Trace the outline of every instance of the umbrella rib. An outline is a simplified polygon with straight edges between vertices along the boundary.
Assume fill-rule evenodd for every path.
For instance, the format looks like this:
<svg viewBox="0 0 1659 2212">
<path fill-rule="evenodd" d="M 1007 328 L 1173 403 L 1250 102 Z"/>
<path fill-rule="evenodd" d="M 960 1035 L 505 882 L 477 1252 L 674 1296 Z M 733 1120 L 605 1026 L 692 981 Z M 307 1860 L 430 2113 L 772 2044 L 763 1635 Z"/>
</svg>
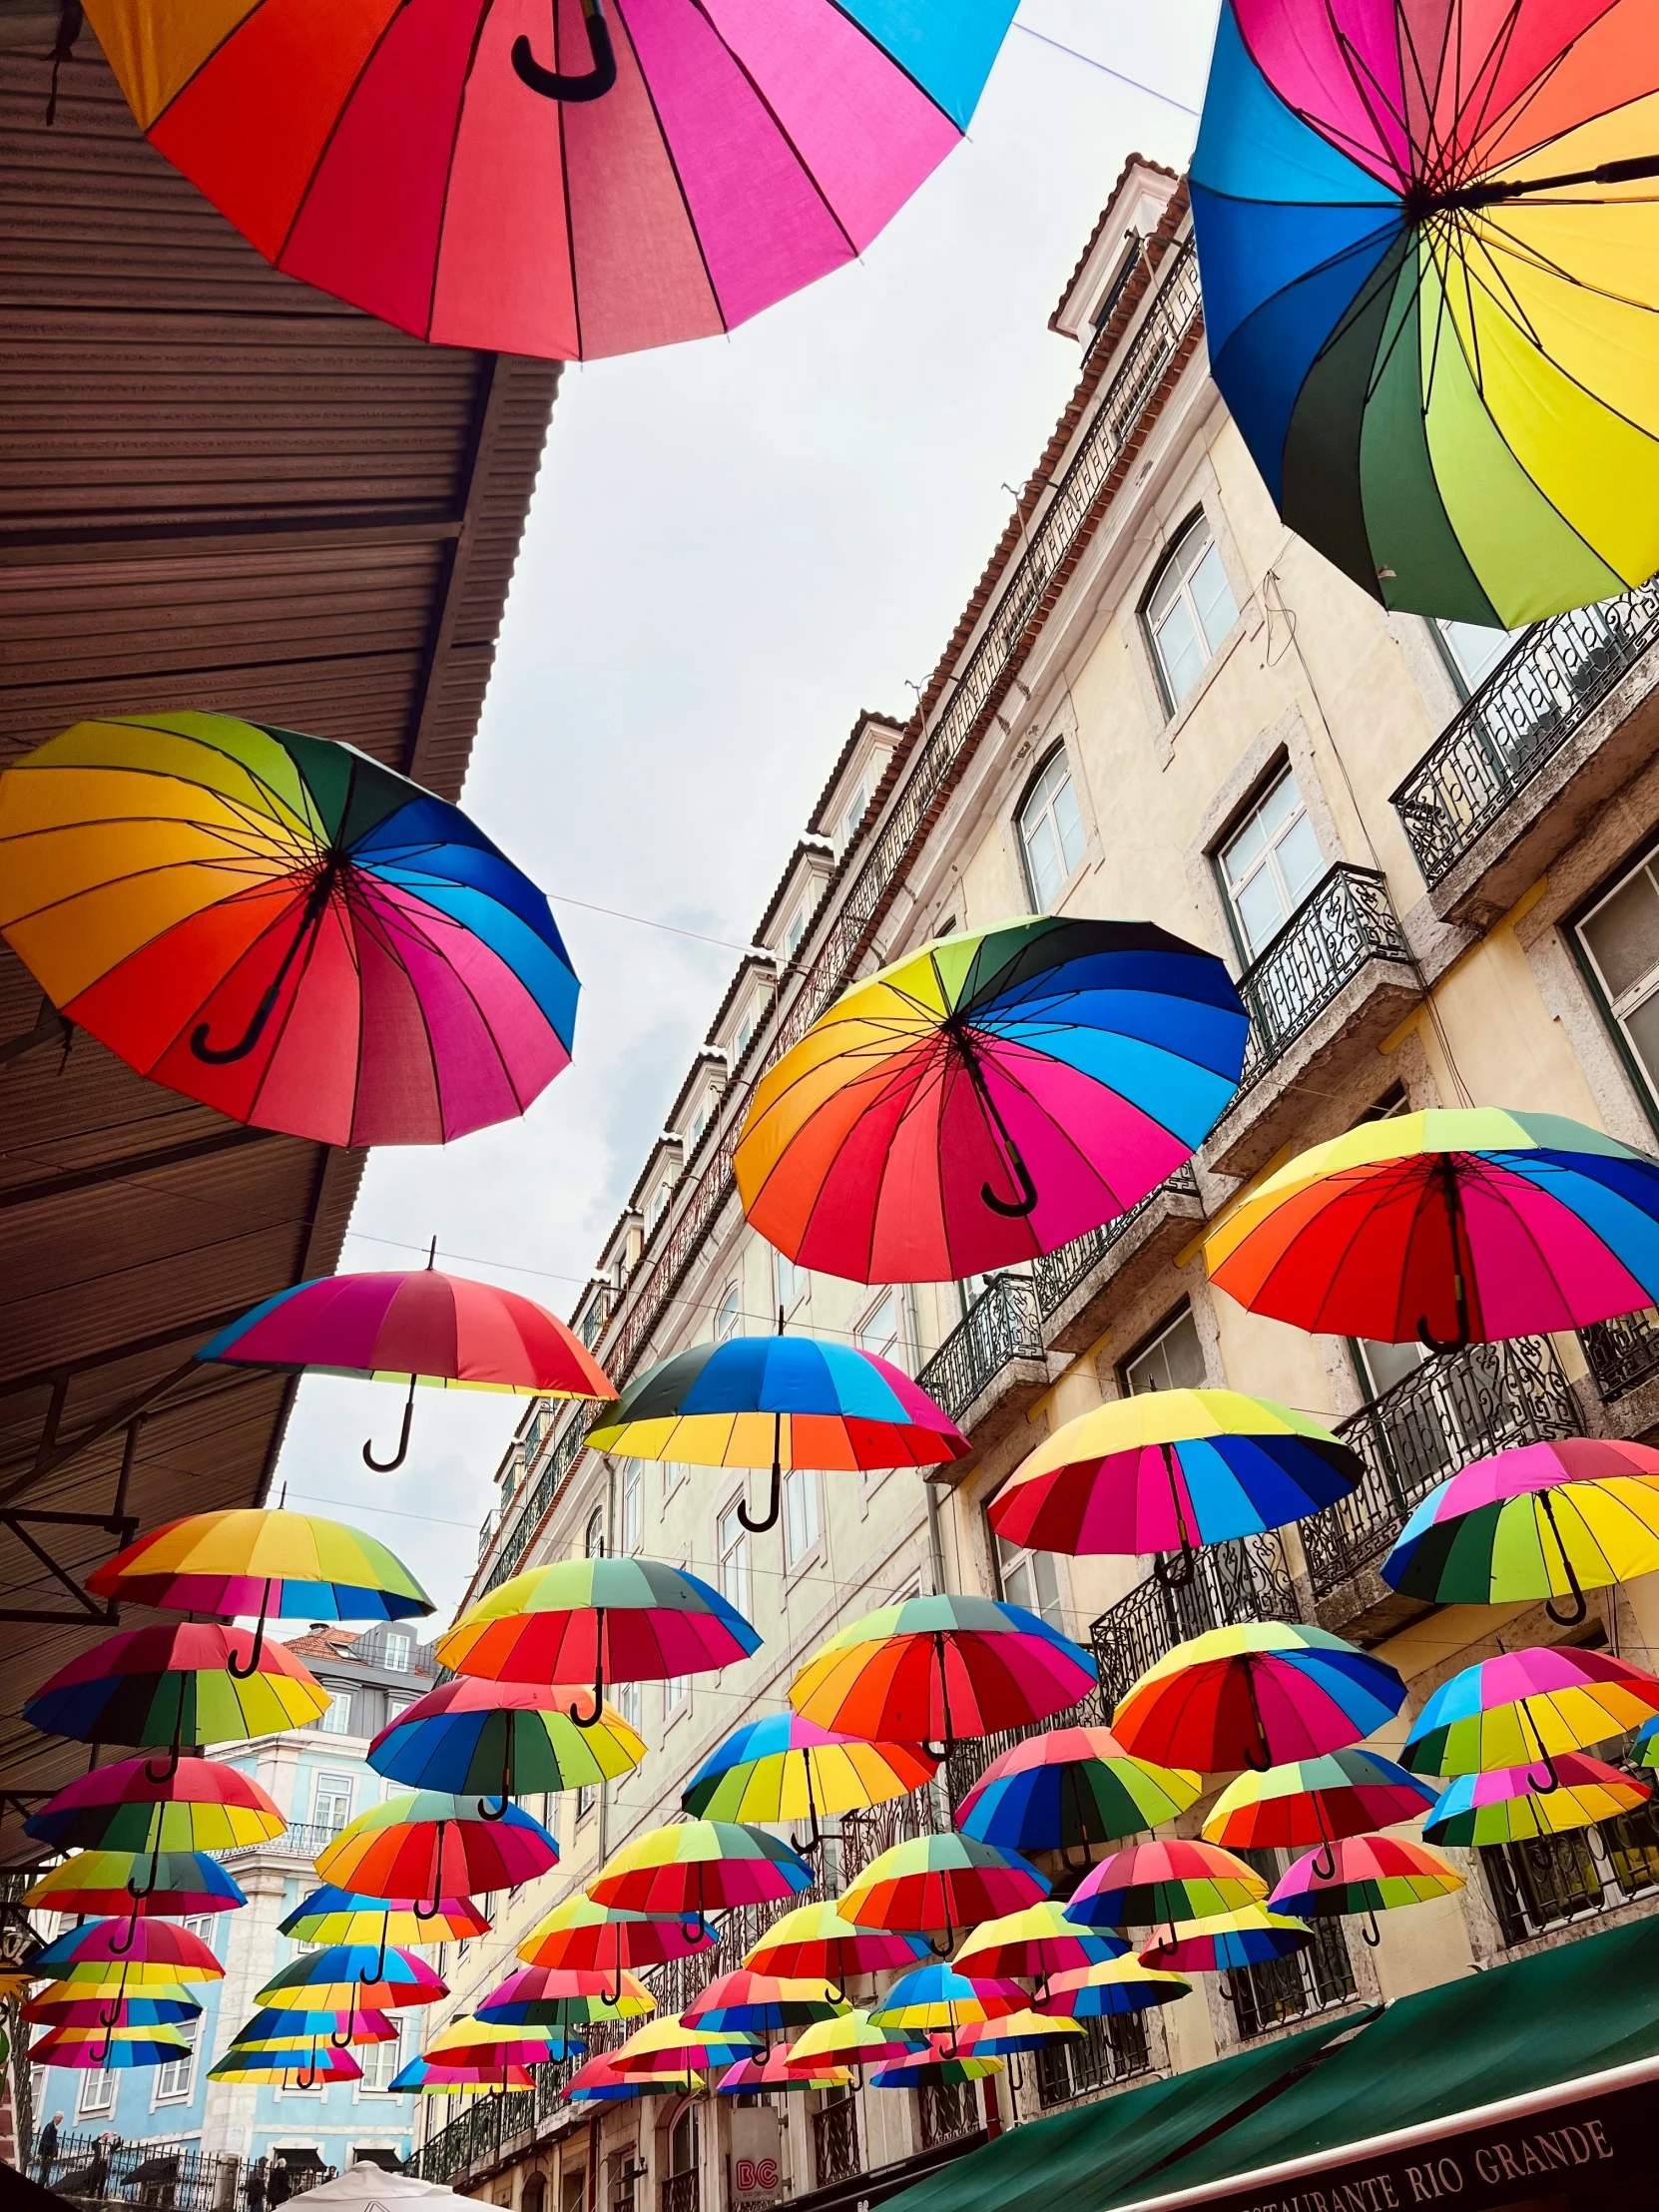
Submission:
<svg viewBox="0 0 1659 2212">
<path fill-rule="evenodd" d="M 663 122 L 657 102 L 619 0 L 618 11 L 621 29 L 625 35 L 643 95 L 650 108 L 664 156 L 670 169 L 687 227 L 702 266 L 711 300 L 719 317 L 722 330 L 729 334 L 732 327 L 707 258 L 700 230 L 692 210 L 676 155 Z"/>
</svg>

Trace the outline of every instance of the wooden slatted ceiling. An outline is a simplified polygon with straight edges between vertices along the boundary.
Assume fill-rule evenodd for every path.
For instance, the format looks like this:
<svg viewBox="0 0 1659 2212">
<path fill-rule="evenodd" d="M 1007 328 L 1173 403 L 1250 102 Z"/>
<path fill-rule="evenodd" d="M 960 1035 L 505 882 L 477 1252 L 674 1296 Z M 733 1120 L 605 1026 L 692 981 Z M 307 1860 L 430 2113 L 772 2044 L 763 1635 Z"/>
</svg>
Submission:
<svg viewBox="0 0 1659 2212">
<path fill-rule="evenodd" d="M 49 130 L 45 57 L 0 53 L 0 763 L 84 715 L 210 705 L 351 741 L 450 798 L 459 795 L 556 387 L 552 364 L 426 347 L 276 274 L 141 139 L 89 33 L 82 35 Z M 137 1077 L 80 1034 L 65 1055 L 50 1042 L 0 1066 L 0 1507 L 106 1514 L 126 1441 L 120 1428 L 39 1479 L 34 1473 L 55 1400 L 60 1441 L 92 1431 L 183 1363 L 214 1326 L 267 1295 L 337 1264 L 362 1157 L 247 1129 Z M 264 1494 L 292 1392 L 280 1378 L 205 1369 L 143 1424 L 128 1501 L 141 1523 Z M 32 1687 L 102 1632 L 69 1622 L 51 1627 L 0 1623 L 0 1791 L 50 1791 L 86 1766 L 87 1748 L 38 1739 L 18 1717 Z M 70 1607 L 66 1593 L 0 1528 L 0 1607 Z M 0 952 L 0 1045 L 35 1029 L 40 992 L 12 955 Z M 35 1530 L 72 1574 L 87 1570 L 112 1547 L 102 1529 Z M 0 1826 L 0 1863 L 36 1856 L 12 1812 Z"/>
</svg>

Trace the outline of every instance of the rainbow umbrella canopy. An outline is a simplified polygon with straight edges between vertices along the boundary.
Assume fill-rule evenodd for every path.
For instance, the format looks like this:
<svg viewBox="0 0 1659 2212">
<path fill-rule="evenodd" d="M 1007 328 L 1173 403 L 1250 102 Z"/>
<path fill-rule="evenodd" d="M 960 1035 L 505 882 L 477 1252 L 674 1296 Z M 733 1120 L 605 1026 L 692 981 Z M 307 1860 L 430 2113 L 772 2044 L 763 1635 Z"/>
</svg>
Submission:
<svg viewBox="0 0 1659 2212">
<path fill-rule="evenodd" d="M 933 1779 L 939 1763 L 916 1744 L 878 1743 L 829 1731 L 791 1711 L 740 1726 L 707 1757 L 682 1794 L 682 1807 L 693 1816 L 774 1824 L 809 1819 L 811 1835 L 795 1841 L 797 1851 L 815 1851 L 821 1840 L 820 1815 L 852 1813 L 904 1795 Z"/>
<path fill-rule="evenodd" d="M 407 1456 L 415 1386 L 487 1389 L 557 1398 L 610 1396 L 612 1383 L 577 1336 L 551 1311 L 514 1292 L 435 1270 L 435 1237 L 425 1270 L 328 1277 L 300 1283 L 258 1305 L 199 1349 L 199 1361 L 397 1382 L 409 1384 L 395 1455 L 382 1461 L 364 1444 L 363 1458 L 375 1471 L 393 1471 Z"/>
<path fill-rule="evenodd" d="M 1247 1768 L 1259 1773 L 1290 1761 L 1308 1759 L 1356 1743 L 1389 1720 L 1405 1700 L 1405 1684 L 1394 1668 L 1326 1631 L 1307 1624 L 1266 1622 L 1214 1629 L 1176 1646 L 1138 1679 L 1114 1711 L 1113 1729 L 1122 1744 L 1138 1756 L 1208 1774 Z"/>
<path fill-rule="evenodd" d="M 187 2058 L 193 2046 L 176 2026 L 159 2024 L 149 2027 L 134 2025 L 99 2028 L 90 2036 L 69 2031 L 51 2032 L 30 2045 L 26 2056 L 34 2066 L 106 2071 L 150 2068 Z M 59 2176 L 60 2182 L 74 2177 Z"/>
<path fill-rule="evenodd" d="M 1179 1587 L 1193 1579 L 1199 1546 L 1263 1532 L 1308 1515 L 1351 1495 L 1364 1469 L 1358 1455 L 1306 1414 L 1228 1389 L 1154 1390 L 1101 1405 L 1055 1429 L 1000 1488 L 987 1510 L 992 1529 L 1008 1544 L 1074 1554 L 1180 1554 L 1154 1563 L 1160 1581 Z"/>
<path fill-rule="evenodd" d="M 84 1849 L 74 1853 L 35 1882 L 22 1898 L 23 1909 L 92 1918 L 131 1913 L 135 1897 L 128 1885 L 146 1870 L 148 1854 L 128 1850 Z M 248 1897 L 220 1863 L 203 1851 L 162 1852 L 156 1864 L 154 1887 L 137 1900 L 141 1916 L 203 1917 L 244 1907 Z"/>
<path fill-rule="evenodd" d="M 412 1909 L 387 1899 L 341 1890 L 326 1884 L 311 1892 L 278 1924 L 279 1932 L 307 1943 L 385 1943 L 426 1945 L 449 1940 L 469 1940 L 489 1932 L 490 1922 L 467 1898 L 442 1899 L 439 1912 L 430 1918 L 417 1918 Z"/>
<path fill-rule="evenodd" d="M 799 1265 L 863 1282 L 948 1280 L 1028 1262 L 1109 1221 L 1139 1201 L 1191 1156 L 1232 1098 L 1241 1069 L 1249 1019 L 1222 962 L 1149 923 L 1041 917 L 934 941 L 846 991 L 757 1084 L 733 1165 L 750 1223 Z"/>
<path fill-rule="evenodd" d="M 1036 2002 L 1042 2003 L 1051 1976 L 1059 1972 L 1108 1963 L 1126 1952 L 1127 1941 L 1117 1935 L 1090 1932 L 1067 1920 L 1061 1902 L 1049 1897 L 1013 1913 L 981 1923 L 966 1935 L 953 1961 L 958 1971 L 971 1978 L 985 1976 L 1030 1979 L 1037 1983 Z"/>
<path fill-rule="evenodd" d="M 1204 1822 L 1201 1835 L 1210 1842 L 1236 1850 L 1317 1845 L 1325 1847 L 1316 1864 L 1330 1871 L 1332 1849 L 1338 1840 L 1420 1819 L 1434 1806 L 1440 1792 L 1386 1757 L 1363 1746 L 1351 1746 L 1317 1757 L 1276 1766 L 1264 1774 L 1247 1770 L 1227 1786 Z"/>
<path fill-rule="evenodd" d="M 706 1931 L 686 1931 L 679 1919 L 598 1904 L 581 1892 L 563 1900 L 534 1925 L 518 1945 L 516 1955 L 528 1965 L 557 1969 L 594 1970 L 606 1974 L 613 1992 L 620 1990 L 622 1969 L 655 1965 L 710 1949 L 716 1938 Z"/>
<path fill-rule="evenodd" d="M 1179 1923 L 1153 1939 L 1139 1954 L 1140 1964 L 1173 1972 L 1224 1971 L 1294 1954 L 1314 1941 L 1313 1931 L 1303 1923 L 1255 1904 L 1225 1914 Z"/>
<path fill-rule="evenodd" d="M 1609 1654 L 1570 1646 L 1544 1646 L 1503 1653 L 1462 1670 L 1431 1693 L 1411 1727 L 1400 1758 L 1414 1773 L 1463 1776 L 1542 1762 L 1533 1788 L 1545 1795 L 1557 1787 L 1557 1758 L 1639 1728 L 1659 1713 L 1659 1678 Z M 1447 1813 L 1442 1797 L 1435 1819 Z"/>
<path fill-rule="evenodd" d="M 1062 1911 L 1065 1921 L 1080 1929 L 1111 1930 L 1219 1916 L 1244 1909 L 1266 1898 L 1269 1885 L 1253 1868 L 1227 1851 L 1202 1841 L 1169 1839 L 1133 1846 L 1101 1862 L 1084 1879 Z"/>
<path fill-rule="evenodd" d="M 340 1145 L 436 1144 L 521 1114 L 570 1060 L 578 985 L 544 895 L 457 810 L 348 746 L 217 715 L 187 713 L 78 724 L 0 774 L 0 929 L 60 1010 L 144 1075 L 256 1126 Z"/>
<path fill-rule="evenodd" d="M 616 1708 L 608 1705 L 591 1720 L 591 1691 L 553 1685 L 489 1682 L 461 1675 L 419 1698 L 394 1717 L 370 1744 L 366 1760 L 379 1774 L 419 1789 L 439 1789 L 460 1797 L 476 1791 L 499 1796 L 503 1806 L 514 1795 L 597 1787 L 633 1771 L 645 1756 L 646 1744 Z M 581 1726 L 569 1716 L 574 1705 L 585 1715 Z"/>
<path fill-rule="evenodd" d="M 270 1796 L 254 1778 L 224 1763 L 185 1756 L 159 1781 L 143 1756 L 98 1767 L 68 1785 L 24 1822 L 25 1832 L 56 1849 L 95 1848 L 143 1853 L 146 1864 L 145 1880 L 133 1883 L 135 1903 L 160 1883 L 164 1854 L 221 1850 L 267 1841 L 282 1833 L 287 1823 Z M 166 1924 L 151 1919 L 137 1926 L 137 1938 Z"/>
<path fill-rule="evenodd" d="M 1379 1571 L 1395 1589 L 1434 1602 L 1496 1603 L 1543 1597 L 1549 1616 L 1562 1626 L 1574 1626 L 1588 1615 L 1585 1592 L 1659 1570 L 1659 1450 L 1617 1439 L 1574 1437 L 1522 1445 L 1470 1463 L 1420 1501 Z M 1554 1600 L 1570 1596 L 1571 1603 L 1562 1611 Z"/>
<path fill-rule="evenodd" d="M 1510 628 L 1643 582 L 1659 563 L 1659 383 L 1652 371 L 1658 287 L 1653 279 L 1655 146 L 1650 21 L 1639 0 L 1492 10 L 1465 0 L 1358 0 L 1328 12 L 1291 0 L 1234 0 L 1223 9 L 1191 182 L 1214 375 L 1286 520 L 1386 607 Z"/>
<path fill-rule="evenodd" d="M 999 1600 L 940 1594 L 906 1599 L 865 1616 L 839 1631 L 793 1677 L 790 1702 L 798 1713 L 828 1729 L 881 1742 L 921 1743 L 932 1755 L 943 1759 L 958 1738 L 1029 1725 L 1079 1702 L 1095 1685 L 1098 1670 L 1092 1657 L 1033 1612 Z"/>
<path fill-rule="evenodd" d="M 857 1348 L 784 1334 L 737 1338 L 692 1348 L 650 1367 L 598 1413 L 587 1440 L 592 1448 L 627 1456 L 722 1467 L 772 1467 L 772 1485 L 766 1513 L 752 1519 L 746 1496 L 739 1504 L 739 1518 L 755 1533 L 778 1522 L 784 1467 L 851 1470 L 942 1465 L 967 1456 L 972 1447 L 938 1406 L 893 1365 Z"/>
<path fill-rule="evenodd" d="M 1028 1736 L 992 1761 L 957 1807 L 956 1823 L 966 1836 L 1017 1851 L 1070 1850 L 1148 1831 L 1176 1818 L 1196 1801 L 1203 1788 L 1198 1774 L 1163 1767 L 1129 1755 L 1105 1727 L 1048 1730 Z"/>
<path fill-rule="evenodd" d="M 911 1933 L 859 1927 L 842 1914 L 836 1904 L 821 1903 L 797 1908 L 776 1921 L 744 1955 L 742 1963 L 753 1970 L 786 1977 L 803 1976 L 822 1977 L 842 1990 L 850 1978 L 909 1967 L 925 1958 L 926 1946 Z"/>
<path fill-rule="evenodd" d="M 859 256 L 963 134 L 1014 10 L 1013 0 L 855 0 L 833 7 L 780 9 L 639 0 L 475 0 L 434 10 L 386 0 L 320 16 L 297 42 L 277 0 L 241 0 L 228 12 L 199 0 L 93 0 L 89 16 L 145 134 L 276 267 L 427 340 L 566 360 L 617 354 L 726 331 Z"/>
<path fill-rule="evenodd" d="M 766 2034 L 803 2027 L 818 2020 L 838 2017 L 851 2009 L 847 2002 L 824 1977 L 784 1977 L 740 1969 L 718 1976 L 706 1984 L 681 2015 L 686 2024 L 716 2030 L 731 2029 Z"/>
<path fill-rule="evenodd" d="M 619 1973 L 614 1991 L 609 1974 L 587 1969 L 519 1966 L 475 2003 L 475 2017 L 491 2024 L 540 2028 L 578 2028 L 594 2020 L 620 2020 L 648 2015 L 656 2009 L 656 1999 L 642 1981 L 626 1971 Z"/>
<path fill-rule="evenodd" d="M 513 1888 L 550 1870 L 559 1861 L 558 1845 L 540 1822 L 514 1804 L 488 1818 L 474 1798 L 426 1790 L 394 1796 L 356 1816 L 316 1855 L 316 1871 L 328 1884 L 410 1906 L 423 1923 L 436 1916 L 443 1901 Z"/>
<path fill-rule="evenodd" d="M 1471 1847 L 1544 1838 L 1611 1821 L 1642 1806 L 1651 1795 L 1649 1787 L 1599 1760 L 1568 1752 L 1552 1760 L 1552 1786 L 1541 1792 L 1531 1765 L 1460 1775 L 1449 1784 L 1422 1833 L 1426 1842 Z"/>
<path fill-rule="evenodd" d="M 1571 1329 L 1647 1307 L 1659 1294 L 1659 1163 L 1565 1117 L 1480 1108 L 1428 1111 L 1366 1123 L 1295 1158 L 1249 1195 L 1205 1243 L 1213 1282 L 1250 1310 L 1315 1333 L 1400 1343 L 1420 1341 L 1430 1352 Z"/>
<path fill-rule="evenodd" d="M 1399 1909 L 1456 1893 L 1467 1880 L 1436 1849 L 1413 1838 L 1362 1835 L 1338 1840 L 1330 1849 L 1307 1854 L 1293 1862 L 1267 1901 L 1272 1911 L 1300 1920 L 1366 1915 L 1363 1939 L 1374 1948 L 1381 1940 L 1376 1921 L 1378 1911 Z"/>
<path fill-rule="evenodd" d="M 680 1915 L 690 1938 L 707 1934 L 707 1912 L 776 1901 L 805 1892 L 813 1883 L 812 1869 L 782 1841 L 752 1825 L 704 1820 L 675 1823 L 644 1832 L 616 1851 L 586 1887 L 593 1904 L 662 1916 Z"/>
<path fill-rule="evenodd" d="M 1051 1975 L 1036 2000 L 1046 2011 L 1074 2020 L 1117 2017 L 1174 2002 L 1190 1993 L 1191 1983 L 1176 1973 L 1148 1966 L 1132 1952 L 1106 1961 L 1060 1969 Z"/>
<path fill-rule="evenodd" d="M 955 1833 L 907 1839 L 875 1857 L 856 1877 L 836 1904 L 841 1916 L 859 1926 L 922 1935 L 936 1955 L 947 1956 L 955 1947 L 957 1933 L 1003 1917 L 1047 1898 L 1051 1885 L 1046 1877 L 1016 1855 Z M 943 1931 L 942 1944 L 931 1942 L 933 1931 Z"/>
</svg>

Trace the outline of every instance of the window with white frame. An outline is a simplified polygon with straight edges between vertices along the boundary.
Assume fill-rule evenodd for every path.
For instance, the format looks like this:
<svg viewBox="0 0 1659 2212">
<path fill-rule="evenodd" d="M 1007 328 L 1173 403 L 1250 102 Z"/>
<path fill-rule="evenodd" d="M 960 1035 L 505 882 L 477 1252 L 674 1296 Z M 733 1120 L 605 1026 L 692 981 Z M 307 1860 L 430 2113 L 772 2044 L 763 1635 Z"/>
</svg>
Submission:
<svg viewBox="0 0 1659 2212">
<path fill-rule="evenodd" d="M 1220 875 L 1245 957 L 1254 960 L 1276 935 L 1325 873 L 1325 862 L 1295 775 L 1288 769 L 1229 835 L 1217 854 Z"/>
<path fill-rule="evenodd" d="M 192 2094 L 197 2042 L 201 2021 L 198 2017 L 179 2023 L 178 2031 L 189 2042 L 190 2048 L 157 2068 L 154 2073 L 152 2100 L 153 2107 L 168 2103 L 188 2102 Z"/>
<path fill-rule="evenodd" d="M 1204 1354 L 1190 1306 L 1174 1319 L 1123 1369 L 1123 1381 L 1130 1395 L 1163 1389 L 1205 1387 L 1206 1378 Z"/>
<path fill-rule="evenodd" d="M 897 1291 L 889 1288 L 859 1322 L 854 1333 L 858 1349 L 900 1368 L 904 1366 Z"/>
<path fill-rule="evenodd" d="M 1195 689 L 1209 663 L 1237 620 L 1238 608 L 1207 518 L 1200 513 L 1186 526 L 1155 576 L 1145 602 L 1143 619 L 1169 712 L 1175 713 Z"/>
<path fill-rule="evenodd" d="M 868 807 L 868 794 L 867 783 L 861 779 L 852 793 L 842 817 L 840 835 L 840 843 L 842 850 L 851 842 L 861 824 Z"/>
<path fill-rule="evenodd" d="M 399 1695 L 394 1693 L 388 1695 L 386 1709 L 387 1725 L 395 1720 L 409 1709 L 417 1700 L 413 1695 Z"/>
<path fill-rule="evenodd" d="M 344 1736 L 351 1734 L 352 1694 L 349 1690 L 329 1689 L 330 1703 L 315 1724 L 322 1733 Z"/>
<path fill-rule="evenodd" d="M 807 931 L 808 909 L 807 904 L 803 903 L 792 917 L 785 938 L 787 956 L 793 959 L 803 943 Z"/>
<path fill-rule="evenodd" d="M 384 1636 L 382 1650 L 382 1663 L 388 1671 L 408 1672 L 411 1666 L 413 1647 L 413 1637 L 408 1631 L 399 1629 L 388 1629 Z"/>
<path fill-rule="evenodd" d="M 645 1220 L 647 1236 L 652 1232 L 667 1210 L 672 1193 L 673 1182 L 665 1177 L 658 1185 L 648 1204 Z"/>
<path fill-rule="evenodd" d="M 743 1320 L 741 1285 L 733 1282 L 723 1295 L 717 1310 L 715 1325 L 715 1338 L 717 1343 L 723 1343 L 738 1334 Z"/>
<path fill-rule="evenodd" d="M 773 1255 L 776 1304 L 787 1318 L 811 1295 L 811 1272 L 799 1266 L 776 1248 Z"/>
<path fill-rule="evenodd" d="M 215 1949 L 215 1938 L 221 1923 L 221 1916 L 213 1913 L 186 1917 L 182 1926 L 211 1949 Z"/>
<path fill-rule="evenodd" d="M 643 1539 L 643 1466 L 639 1460 L 628 1460 L 623 1463 L 620 1487 L 620 1524 L 618 1549 L 621 1556 L 632 1556 L 640 1551 Z"/>
<path fill-rule="evenodd" d="M 750 1536 L 740 1517 L 741 1496 L 732 1500 L 722 1512 L 717 1523 L 717 1552 L 720 1590 L 726 1601 L 747 1618 L 750 1612 Z"/>
<path fill-rule="evenodd" d="M 351 1817 L 353 1782 L 349 1775 L 318 1773 L 314 1780 L 312 1802 L 312 1824 L 326 1833 L 336 1833 L 347 1825 Z"/>
<path fill-rule="evenodd" d="M 1632 868 L 1578 921 L 1576 934 L 1602 993 L 1613 1024 L 1654 1099 L 1659 1101 L 1659 854 L 1651 855 Z"/>
<path fill-rule="evenodd" d="M 76 2108 L 79 2119 L 107 2116 L 114 2111 L 120 2076 L 116 2072 L 99 2069 L 86 2072 L 80 2081 Z"/>
<path fill-rule="evenodd" d="M 740 1022 L 736 1037 L 733 1057 L 735 1062 L 742 1059 L 752 1039 L 754 1031 L 753 1016 L 746 1014 Z"/>
<path fill-rule="evenodd" d="M 1037 1614 L 1056 1631 L 1064 1628 L 1055 1556 L 1050 1552 L 1025 1550 L 997 1536 L 994 1540 L 998 1584 L 1005 1601 Z"/>
<path fill-rule="evenodd" d="M 1476 692 L 1517 641 L 1526 634 L 1524 627 L 1514 629 L 1490 628 L 1439 617 L 1434 625 L 1446 658 L 1449 662 L 1458 685 L 1466 697 Z"/>
<path fill-rule="evenodd" d="M 583 1785 L 578 1787 L 575 1793 L 575 1822 L 578 1827 L 589 1818 L 593 1813 L 598 1801 L 598 1790 L 596 1786 Z"/>
<path fill-rule="evenodd" d="M 586 1526 L 584 1545 L 585 1557 L 595 1558 L 604 1556 L 606 1551 L 605 1536 L 605 1510 L 601 1505 L 591 1513 Z"/>
<path fill-rule="evenodd" d="M 607 1685 L 609 1700 L 636 1734 L 640 1732 L 642 1705 L 641 1685 L 638 1681 L 612 1682 Z"/>
<path fill-rule="evenodd" d="M 706 1106 L 699 1105 L 693 1117 L 690 1133 L 691 1141 L 694 1146 L 698 1143 L 707 1125 L 708 1115 Z"/>
<path fill-rule="evenodd" d="M 692 1679 L 688 1675 L 665 1678 L 662 1689 L 664 1722 L 684 1711 L 691 1699 Z"/>
<path fill-rule="evenodd" d="M 1042 913 L 1051 909 L 1085 856 L 1086 838 L 1064 747 L 1057 748 L 1041 771 L 1019 811 L 1017 825 L 1030 898 L 1035 909 Z"/>
<path fill-rule="evenodd" d="M 356 2046 L 353 2053 L 361 2069 L 361 2079 L 355 2086 L 357 2095 L 380 2095 L 389 2093 L 391 2084 L 400 2068 L 401 2052 L 401 2022 L 391 2016 L 391 2024 L 399 2032 L 387 2041 Z"/>
<path fill-rule="evenodd" d="M 820 1476 L 816 1469 L 792 1467 L 785 1470 L 782 1482 L 782 1513 L 786 1565 L 794 1567 L 816 1550 L 822 1534 Z"/>
</svg>

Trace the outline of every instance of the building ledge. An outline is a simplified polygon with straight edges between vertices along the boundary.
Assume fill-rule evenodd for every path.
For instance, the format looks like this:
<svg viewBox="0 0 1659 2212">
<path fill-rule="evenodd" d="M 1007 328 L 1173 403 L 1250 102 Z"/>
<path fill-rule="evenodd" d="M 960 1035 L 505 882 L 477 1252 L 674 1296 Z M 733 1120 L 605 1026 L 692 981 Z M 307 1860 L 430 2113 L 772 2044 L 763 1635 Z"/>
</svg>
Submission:
<svg viewBox="0 0 1659 2212">
<path fill-rule="evenodd" d="M 915 1376 L 917 1385 L 931 1395 L 980 1453 L 1009 1432 L 1051 1384 L 1035 1284 L 1029 1275 L 993 1275 L 962 1321 Z M 952 1486 L 970 1470 L 971 1461 L 964 1460 L 925 1470 L 928 1478 Z"/>
<path fill-rule="evenodd" d="M 1108 1329 L 1112 1313 L 1144 1290 L 1175 1259 L 1207 1217 L 1191 1167 L 1186 1165 L 1115 1222 L 1037 1263 L 1034 1274 L 1048 1348 L 1073 1357 L 1088 1350 Z"/>
</svg>

